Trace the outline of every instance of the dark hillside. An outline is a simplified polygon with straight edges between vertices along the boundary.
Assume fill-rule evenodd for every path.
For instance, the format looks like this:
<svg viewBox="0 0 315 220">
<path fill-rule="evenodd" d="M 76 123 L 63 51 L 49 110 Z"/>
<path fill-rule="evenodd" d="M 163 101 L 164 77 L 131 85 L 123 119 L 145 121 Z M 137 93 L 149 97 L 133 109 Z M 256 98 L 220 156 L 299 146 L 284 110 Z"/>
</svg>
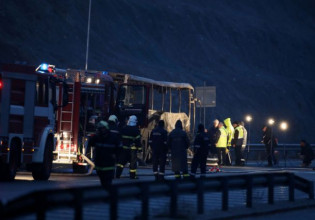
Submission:
<svg viewBox="0 0 315 220">
<path fill-rule="evenodd" d="M 252 0 L 199 0 L 191 1 L 185 0 L 161 1 L 143 0 L 93 0 L 91 24 L 89 69 L 96 69 L 131 73 L 155 79 L 188 82 L 196 86 L 202 85 L 205 80 L 208 85 L 217 85 L 217 107 L 208 111 L 208 124 L 215 117 L 222 119 L 230 117 L 234 120 L 242 120 L 245 114 L 250 113 L 254 116 L 253 127 L 256 131 L 253 141 L 258 142 L 260 138 L 260 129 L 268 117 L 273 116 L 277 121 L 288 120 L 290 124 L 289 133 L 280 141 L 298 142 L 301 137 L 315 144 L 315 74 L 315 2 L 311 0 L 266 0 L 262 1 Z M 37 65 L 45 61 L 63 68 L 84 68 L 85 62 L 86 35 L 88 11 L 88 1 L 60 0 L 37 1 L 33 0 L 0 0 L 0 62 L 24 62 Z"/>
</svg>

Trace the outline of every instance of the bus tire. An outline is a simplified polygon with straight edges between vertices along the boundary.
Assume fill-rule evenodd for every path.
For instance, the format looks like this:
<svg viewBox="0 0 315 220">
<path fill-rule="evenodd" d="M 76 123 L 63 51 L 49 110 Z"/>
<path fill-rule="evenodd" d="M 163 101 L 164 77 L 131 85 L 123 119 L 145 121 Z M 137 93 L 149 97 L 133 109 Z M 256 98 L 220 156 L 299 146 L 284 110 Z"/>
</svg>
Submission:
<svg viewBox="0 0 315 220">
<path fill-rule="evenodd" d="M 52 168 L 53 154 L 53 142 L 52 138 L 48 138 L 46 142 L 45 148 L 44 155 L 43 163 L 39 163 L 33 164 L 32 171 L 32 175 L 35 181 L 36 180 L 48 180 L 50 176 Z"/>
</svg>

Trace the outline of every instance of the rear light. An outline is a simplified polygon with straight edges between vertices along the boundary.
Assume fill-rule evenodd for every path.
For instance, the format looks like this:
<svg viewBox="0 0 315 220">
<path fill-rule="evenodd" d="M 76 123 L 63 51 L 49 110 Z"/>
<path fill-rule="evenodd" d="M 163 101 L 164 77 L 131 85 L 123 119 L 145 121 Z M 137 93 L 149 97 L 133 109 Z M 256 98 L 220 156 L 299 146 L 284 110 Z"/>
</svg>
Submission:
<svg viewBox="0 0 315 220">
<path fill-rule="evenodd" d="M 3 86 L 3 82 L 1 81 L 0 81 L 0 88 L 1 90 Z"/>
<path fill-rule="evenodd" d="M 7 153 L 10 149 L 8 146 L 8 138 L 4 137 L 0 137 L 0 151 L 3 153 Z"/>
</svg>

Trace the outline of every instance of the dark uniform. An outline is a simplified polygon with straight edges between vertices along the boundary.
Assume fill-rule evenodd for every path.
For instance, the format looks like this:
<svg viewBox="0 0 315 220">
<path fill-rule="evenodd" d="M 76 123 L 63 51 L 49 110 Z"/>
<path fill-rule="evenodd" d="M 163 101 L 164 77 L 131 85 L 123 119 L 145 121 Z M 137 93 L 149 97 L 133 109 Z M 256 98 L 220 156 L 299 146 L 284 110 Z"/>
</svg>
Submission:
<svg viewBox="0 0 315 220">
<path fill-rule="evenodd" d="M 311 163 L 314 157 L 314 154 L 312 148 L 309 143 L 308 143 L 304 140 L 302 140 L 300 144 L 301 148 L 301 152 L 300 153 L 303 158 L 302 167 L 308 167 Z"/>
<path fill-rule="evenodd" d="M 263 142 L 265 145 L 267 155 L 268 165 L 269 166 L 273 166 L 273 162 L 274 164 L 278 164 L 277 163 L 274 153 L 275 150 L 274 150 L 277 145 L 275 138 L 272 133 L 272 128 L 268 126 L 265 126 L 263 129 Z"/>
<path fill-rule="evenodd" d="M 244 164 L 244 160 L 242 148 L 244 136 L 244 132 L 242 127 L 241 126 L 240 127 L 238 122 L 234 122 L 232 123 L 237 125 L 235 128 L 234 133 L 234 137 L 232 140 L 232 146 L 235 147 L 235 165 L 238 166 L 243 166 Z"/>
<path fill-rule="evenodd" d="M 210 153 L 213 155 L 217 154 L 216 145 L 217 142 L 219 138 L 218 135 L 218 129 L 219 131 L 218 127 L 211 126 L 213 127 L 209 128 L 208 132 L 210 143 Z"/>
<path fill-rule="evenodd" d="M 156 180 L 163 180 L 164 178 L 165 173 L 166 155 L 168 150 L 167 145 L 167 132 L 164 128 L 164 121 L 161 120 L 156 128 L 152 130 L 151 134 L 150 135 L 149 143 L 151 147 L 152 151 L 153 168 L 153 172 Z M 159 166 L 159 171 L 158 169 Z"/>
<path fill-rule="evenodd" d="M 207 158 L 210 146 L 209 136 L 204 132 L 204 125 L 200 124 L 198 127 L 198 132 L 195 138 L 194 143 L 194 156 L 191 165 L 191 177 L 193 178 L 195 177 L 198 166 L 200 166 L 201 176 L 202 177 L 204 177 L 206 173 L 206 166 Z"/>
<path fill-rule="evenodd" d="M 180 180 L 181 176 L 180 172 L 184 173 L 183 174 L 184 179 L 185 178 L 189 177 L 188 171 L 187 158 L 187 148 L 188 150 L 190 144 L 189 139 L 186 132 L 184 130 L 183 132 L 182 121 L 178 120 L 175 125 L 175 129 L 169 134 L 167 143 L 169 148 L 171 149 L 172 170 L 175 172 L 175 178 Z"/>
<path fill-rule="evenodd" d="M 121 175 L 124 167 L 127 162 L 130 162 L 130 171 L 129 169 L 131 179 L 135 179 L 136 177 L 137 161 L 137 154 L 138 150 L 142 150 L 141 144 L 141 140 L 140 131 L 136 126 L 130 126 L 128 125 L 121 129 L 122 145 L 122 150 L 120 153 L 117 166 L 116 173 L 116 178 L 120 178 Z"/>
<path fill-rule="evenodd" d="M 113 177 L 114 179 L 114 174 L 116 158 L 116 154 L 120 146 L 120 141 L 118 136 L 110 132 L 107 122 L 101 121 L 97 127 L 97 134 L 90 138 L 89 145 L 95 148 L 95 168 L 100 179 L 102 186 L 108 190 L 111 185 Z"/>
</svg>

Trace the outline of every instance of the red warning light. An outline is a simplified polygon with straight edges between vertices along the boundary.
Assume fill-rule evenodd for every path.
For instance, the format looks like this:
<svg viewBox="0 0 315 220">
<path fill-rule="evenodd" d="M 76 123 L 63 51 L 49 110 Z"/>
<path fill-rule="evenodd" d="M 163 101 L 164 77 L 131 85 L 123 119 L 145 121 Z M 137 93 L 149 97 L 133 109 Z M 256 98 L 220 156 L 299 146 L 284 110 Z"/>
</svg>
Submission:
<svg viewBox="0 0 315 220">
<path fill-rule="evenodd" d="M 47 69 L 49 73 L 53 73 L 53 68 L 52 67 L 48 67 L 48 69 Z"/>
<path fill-rule="evenodd" d="M 0 81 L 0 89 L 2 89 L 3 85 L 2 81 Z"/>
</svg>

